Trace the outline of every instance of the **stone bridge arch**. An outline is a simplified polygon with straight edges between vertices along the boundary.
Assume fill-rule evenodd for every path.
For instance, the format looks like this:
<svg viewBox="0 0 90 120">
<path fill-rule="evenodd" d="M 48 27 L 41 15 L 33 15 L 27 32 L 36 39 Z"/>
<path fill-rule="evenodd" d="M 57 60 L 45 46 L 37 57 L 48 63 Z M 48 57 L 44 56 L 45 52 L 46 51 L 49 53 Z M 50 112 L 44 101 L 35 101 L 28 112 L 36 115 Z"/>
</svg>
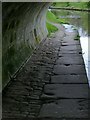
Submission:
<svg viewBox="0 0 90 120">
<path fill-rule="evenodd" d="M 3 49 L 3 72 L 2 70 L 3 76 L 3 89 L 12 78 L 12 76 L 14 76 L 21 67 L 32 53 L 33 51 L 39 43 L 47 37 L 48 32 L 46 28 L 46 14 L 47 10 L 51 3 L 47 2 L 18 2 L 8 2 L 6 3 L 2 3 L 2 26 L 3 24 L 2 31 L 2 35 L 3 41 L 2 39 Z"/>
</svg>

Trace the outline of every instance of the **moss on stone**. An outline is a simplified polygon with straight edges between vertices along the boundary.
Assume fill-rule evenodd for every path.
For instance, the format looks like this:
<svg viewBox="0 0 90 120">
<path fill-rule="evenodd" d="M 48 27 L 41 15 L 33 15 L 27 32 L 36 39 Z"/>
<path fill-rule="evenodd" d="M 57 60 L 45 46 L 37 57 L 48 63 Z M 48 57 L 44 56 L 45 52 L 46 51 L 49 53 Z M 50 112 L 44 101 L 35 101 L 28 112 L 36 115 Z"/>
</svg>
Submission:
<svg viewBox="0 0 90 120">
<path fill-rule="evenodd" d="M 41 42 L 39 41 L 41 41 L 39 36 L 36 37 L 36 42 L 37 44 Z"/>
</svg>

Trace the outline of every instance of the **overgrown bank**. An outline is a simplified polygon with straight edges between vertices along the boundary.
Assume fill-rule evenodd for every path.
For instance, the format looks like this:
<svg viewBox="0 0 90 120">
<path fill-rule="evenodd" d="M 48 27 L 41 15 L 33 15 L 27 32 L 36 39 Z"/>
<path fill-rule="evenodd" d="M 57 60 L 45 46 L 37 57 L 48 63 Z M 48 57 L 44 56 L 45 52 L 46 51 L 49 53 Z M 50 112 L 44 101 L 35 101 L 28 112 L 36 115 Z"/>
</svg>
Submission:
<svg viewBox="0 0 90 120">
<path fill-rule="evenodd" d="M 90 8 L 90 2 L 54 2 L 52 5 L 52 6 L 57 7 L 64 7 L 75 8 L 86 9 Z"/>
<path fill-rule="evenodd" d="M 50 10 L 48 10 L 46 16 L 47 21 L 46 19 L 46 24 L 48 31 L 49 36 L 50 34 L 57 31 L 59 29 L 57 27 L 52 24 L 54 23 L 59 24 L 63 24 L 68 22 L 64 19 L 62 21 L 59 17 L 54 14 L 52 14 L 54 13 L 50 11 Z"/>
</svg>

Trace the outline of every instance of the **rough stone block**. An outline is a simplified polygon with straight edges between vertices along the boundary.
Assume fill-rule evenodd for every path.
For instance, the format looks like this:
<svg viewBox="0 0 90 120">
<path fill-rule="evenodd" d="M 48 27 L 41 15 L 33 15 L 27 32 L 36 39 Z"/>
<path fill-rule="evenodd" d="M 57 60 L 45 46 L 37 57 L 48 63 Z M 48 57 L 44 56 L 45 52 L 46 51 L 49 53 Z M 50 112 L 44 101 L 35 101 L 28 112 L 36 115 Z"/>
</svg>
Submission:
<svg viewBox="0 0 90 120">
<path fill-rule="evenodd" d="M 76 75 L 82 74 L 86 74 L 86 72 L 84 66 L 85 65 L 68 65 L 70 66 L 64 65 L 55 65 L 54 68 L 54 74 L 64 74 L 62 75 L 67 74 L 73 74 L 71 75 L 76 74 L 74 75 L 78 74 Z"/>
<path fill-rule="evenodd" d="M 79 99 L 62 99 L 64 100 L 60 100 L 53 102 L 45 104 L 44 103 L 41 109 L 39 117 L 44 118 L 44 117 L 51 118 L 82 118 L 80 119 L 84 118 L 88 118 L 88 102 L 87 100 Z"/>
<path fill-rule="evenodd" d="M 84 62 L 82 58 L 83 57 L 60 57 L 56 62 L 56 64 L 84 64 Z"/>
<path fill-rule="evenodd" d="M 57 83 L 55 84 L 60 83 L 65 83 L 68 84 L 66 83 L 71 84 L 77 83 L 76 84 L 82 83 L 80 84 L 84 83 L 88 83 L 88 81 L 86 75 L 54 75 L 56 76 L 52 76 L 51 79 L 51 83 Z"/>
<path fill-rule="evenodd" d="M 86 84 L 47 84 L 46 86 L 45 84 L 44 90 L 44 94 L 43 93 L 42 97 L 46 97 L 44 95 L 49 95 L 50 98 L 50 96 L 56 99 L 61 98 L 84 98 L 88 99 L 88 85 Z"/>
</svg>

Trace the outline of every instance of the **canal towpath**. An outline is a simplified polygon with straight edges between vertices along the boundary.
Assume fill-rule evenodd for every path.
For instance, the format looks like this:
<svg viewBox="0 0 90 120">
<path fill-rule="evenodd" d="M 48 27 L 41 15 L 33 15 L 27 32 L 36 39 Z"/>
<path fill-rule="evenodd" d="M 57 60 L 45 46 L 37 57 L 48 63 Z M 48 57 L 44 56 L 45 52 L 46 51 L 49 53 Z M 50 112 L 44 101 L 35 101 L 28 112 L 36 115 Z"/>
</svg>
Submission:
<svg viewBox="0 0 90 120">
<path fill-rule="evenodd" d="M 26 64 L 18 74 L 16 77 L 6 89 L 3 94 L 3 120 L 14 118 L 23 119 L 28 119 L 45 120 L 49 120 L 68 119 L 88 119 L 89 117 L 88 112 L 89 114 L 88 104 L 89 100 L 88 95 L 88 91 L 89 87 L 84 62 L 82 55 L 81 45 L 79 40 L 74 40 L 77 35 L 77 31 L 75 30 L 67 31 L 64 26 L 60 25 L 60 27 L 58 24 L 59 29 L 57 32 L 50 37 L 43 41 L 35 51 Z"/>
</svg>

